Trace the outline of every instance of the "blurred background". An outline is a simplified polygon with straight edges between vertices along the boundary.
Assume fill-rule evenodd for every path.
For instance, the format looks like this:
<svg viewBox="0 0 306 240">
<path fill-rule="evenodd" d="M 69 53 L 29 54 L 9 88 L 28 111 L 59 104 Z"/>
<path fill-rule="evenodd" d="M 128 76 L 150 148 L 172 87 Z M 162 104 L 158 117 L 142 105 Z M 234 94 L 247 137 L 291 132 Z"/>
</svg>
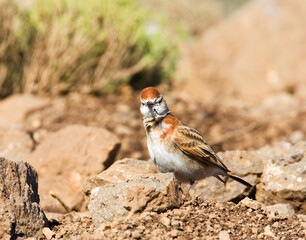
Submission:
<svg viewBox="0 0 306 240">
<path fill-rule="evenodd" d="M 104 127 L 122 138 L 122 145 L 117 159 L 128 157 L 147 159 L 146 141 L 139 109 L 139 91 L 146 86 L 157 86 L 166 97 L 170 108 L 184 123 L 199 130 L 216 151 L 236 149 L 257 149 L 267 144 L 283 141 L 297 142 L 305 137 L 306 129 L 305 97 L 306 87 L 306 2 L 302 0 L 147 0 L 89 0 L 85 1 L 65 0 L 0 0 L 0 99 L 0 110 L 2 122 L 15 123 L 8 111 L 25 108 L 26 99 L 19 106 L 1 105 L 17 94 L 30 94 L 39 98 L 48 99 L 49 105 L 26 114 L 22 121 L 37 146 L 49 133 L 71 124 Z"/>
<path fill-rule="evenodd" d="M 218 23 L 247 1 L 235 0 L 230 1 L 214 0 L 171 1 L 131 0 L 101 1 L 97 0 L 83 1 L 61 0 L 35 0 L 15 1 L 1 0 L 1 53 L 1 65 L 0 94 L 2 98 L 17 92 L 24 92 L 42 95 L 61 95 L 69 92 L 90 93 L 115 93 L 122 85 L 128 85 L 137 90 L 147 86 L 165 83 L 170 84 L 175 80 L 174 75 L 184 42 L 198 38 L 210 27 Z"/>
</svg>

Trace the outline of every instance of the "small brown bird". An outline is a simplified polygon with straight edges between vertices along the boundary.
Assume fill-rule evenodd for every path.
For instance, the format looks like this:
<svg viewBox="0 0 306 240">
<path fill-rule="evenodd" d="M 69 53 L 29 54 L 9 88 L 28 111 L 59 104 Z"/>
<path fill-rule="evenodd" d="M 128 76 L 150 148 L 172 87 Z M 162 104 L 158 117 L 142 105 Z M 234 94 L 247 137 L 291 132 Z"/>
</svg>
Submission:
<svg viewBox="0 0 306 240">
<path fill-rule="evenodd" d="M 140 110 L 143 116 L 143 121 L 147 137 L 147 144 L 149 153 L 152 160 L 161 173 L 172 172 L 180 182 L 189 182 L 188 191 L 195 181 L 213 176 L 224 182 L 220 175 L 232 178 L 250 188 L 251 185 L 231 172 L 222 162 L 206 142 L 199 132 L 186 126 L 175 117 L 169 110 L 166 102 L 163 97 L 155 87 L 149 87 L 142 90 L 141 95 L 141 105 Z"/>
</svg>

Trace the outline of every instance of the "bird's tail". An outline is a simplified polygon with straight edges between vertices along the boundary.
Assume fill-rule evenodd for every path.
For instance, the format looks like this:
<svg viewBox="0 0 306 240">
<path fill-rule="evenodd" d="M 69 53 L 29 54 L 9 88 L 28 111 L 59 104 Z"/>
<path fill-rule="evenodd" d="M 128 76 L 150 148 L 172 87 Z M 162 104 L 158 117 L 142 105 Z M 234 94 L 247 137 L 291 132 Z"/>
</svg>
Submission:
<svg viewBox="0 0 306 240">
<path fill-rule="evenodd" d="M 236 175 L 229 171 L 227 172 L 227 176 L 228 176 L 233 179 L 244 185 L 249 188 L 250 188 L 253 186 L 247 182 Z"/>
</svg>

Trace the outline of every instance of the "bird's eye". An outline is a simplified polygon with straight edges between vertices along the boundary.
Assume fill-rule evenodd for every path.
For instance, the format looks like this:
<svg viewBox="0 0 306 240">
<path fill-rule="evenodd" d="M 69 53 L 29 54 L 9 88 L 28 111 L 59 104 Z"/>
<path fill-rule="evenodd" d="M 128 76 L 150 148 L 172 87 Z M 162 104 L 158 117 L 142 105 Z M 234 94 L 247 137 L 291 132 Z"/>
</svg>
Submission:
<svg viewBox="0 0 306 240">
<path fill-rule="evenodd" d="M 163 98 L 161 95 L 158 99 L 157 98 L 155 102 L 157 103 L 161 103 L 161 102 Z"/>
</svg>

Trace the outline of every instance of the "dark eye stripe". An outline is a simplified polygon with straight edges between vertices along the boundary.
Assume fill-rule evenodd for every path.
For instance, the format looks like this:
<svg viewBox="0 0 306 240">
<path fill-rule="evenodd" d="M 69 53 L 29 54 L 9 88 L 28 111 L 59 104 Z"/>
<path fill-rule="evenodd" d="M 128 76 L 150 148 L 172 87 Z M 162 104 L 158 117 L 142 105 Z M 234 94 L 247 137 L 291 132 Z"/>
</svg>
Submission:
<svg viewBox="0 0 306 240">
<path fill-rule="evenodd" d="M 161 95 L 158 99 L 157 98 L 155 102 L 160 103 L 162 101 L 163 97 Z"/>
</svg>

